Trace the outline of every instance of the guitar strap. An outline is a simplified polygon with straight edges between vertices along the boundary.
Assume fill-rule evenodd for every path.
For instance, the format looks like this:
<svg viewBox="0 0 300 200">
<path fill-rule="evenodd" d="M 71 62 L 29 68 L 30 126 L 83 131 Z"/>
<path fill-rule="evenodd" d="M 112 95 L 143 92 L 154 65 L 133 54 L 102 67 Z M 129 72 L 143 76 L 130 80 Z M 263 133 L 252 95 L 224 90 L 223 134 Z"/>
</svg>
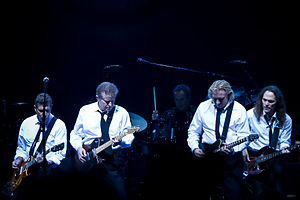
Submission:
<svg viewBox="0 0 300 200">
<path fill-rule="evenodd" d="M 40 126 L 35 138 L 33 143 L 30 149 L 29 154 L 30 158 L 33 154 L 33 152 L 37 142 L 40 136 L 41 130 L 41 126 Z"/>
<path fill-rule="evenodd" d="M 45 141 L 47 141 L 47 139 L 57 119 L 55 116 L 51 119 L 51 120 L 47 127 L 47 130 L 45 132 Z M 34 149 L 38 140 L 40 136 L 41 130 L 41 128 L 40 128 L 37 134 L 33 144 L 31 147 L 29 155 L 32 156 L 33 154 Z M 42 144 L 41 142 L 38 148 L 37 147 L 37 152 L 40 152 L 41 154 L 42 150 Z"/>
<path fill-rule="evenodd" d="M 226 137 L 227 139 L 227 134 L 228 130 L 231 117 L 234 104 L 234 101 L 228 106 L 225 120 L 223 130 L 221 138 L 219 134 L 216 135 L 217 139 L 221 139 L 223 143 L 224 141 L 225 143 Z"/>
</svg>

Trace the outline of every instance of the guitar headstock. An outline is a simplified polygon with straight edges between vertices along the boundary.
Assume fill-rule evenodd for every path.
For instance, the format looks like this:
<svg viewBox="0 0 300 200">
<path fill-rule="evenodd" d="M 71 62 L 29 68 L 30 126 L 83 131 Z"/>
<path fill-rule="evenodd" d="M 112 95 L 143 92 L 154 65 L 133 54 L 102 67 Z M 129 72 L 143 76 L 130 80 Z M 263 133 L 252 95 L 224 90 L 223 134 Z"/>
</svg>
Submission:
<svg viewBox="0 0 300 200">
<path fill-rule="evenodd" d="M 141 127 L 134 127 L 126 129 L 123 133 L 116 137 L 118 140 L 119 140 L 129 134 L 132 134 L 141 129 L 139 128 Z"/>
<path fill-rule="evenodd" d="M 252 141 L 251 142 L 259 138 L 259 135 L 257 134 L 250 134 L 248 137 L 248 141 Z"/>
<path fill-rule="evenodd" d="M 140 127 L 134 127 L 127 129 L 126 135 L 127 134 L 131 134 L 140 130 Z"/>
<path fill-rule="evenodd" d="M 61 150 L 64 148 L 64 143 L 60 143 L 62 144 L 59 144 L 51 148 L 51 151 L 54 152 Z"/>
</svg>

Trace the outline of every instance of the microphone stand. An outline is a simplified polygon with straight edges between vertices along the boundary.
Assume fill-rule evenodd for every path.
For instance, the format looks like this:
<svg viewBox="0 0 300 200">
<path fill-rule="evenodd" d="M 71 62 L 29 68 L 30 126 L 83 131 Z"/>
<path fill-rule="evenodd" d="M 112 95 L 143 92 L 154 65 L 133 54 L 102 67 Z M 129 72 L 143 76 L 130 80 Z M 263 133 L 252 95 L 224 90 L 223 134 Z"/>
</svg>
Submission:
<svg viewBox="0 0 300 200">
<path fill-rule="evenodd" d="M 147 60 L 140 58 L 138 58 L 136 62 L 145 63 L 152 65 L 161 67 L 174 69 L 186 71 L 195 73 L 209 75 L 214 77 L 218 77 L 226 79 L 229 79 L 242 82 L 246 82 L 244 80 L 240 79 L 225 75 L 212 72 L 205 72 L 193 69 L 185 68 L 181 67 L 177 67 L 163 64 L 155 63 L 156 62 L 151 62 Z"/>
<path fill-rule="evenodd" d="M 44 94 L 43 107 L 42 124 L 42 130 L 41 128 L 42 136 L 42 141 L 43 157 L 43 161 L 42 165 L 44 176 L 46 176 L 46 169 L 47 165 L 46 156 L 46 145 L 45 128 L 46 119 L 45 115 L 46 99 L 46 91 L 47 81 L 44 81 Z"/>
</svg>

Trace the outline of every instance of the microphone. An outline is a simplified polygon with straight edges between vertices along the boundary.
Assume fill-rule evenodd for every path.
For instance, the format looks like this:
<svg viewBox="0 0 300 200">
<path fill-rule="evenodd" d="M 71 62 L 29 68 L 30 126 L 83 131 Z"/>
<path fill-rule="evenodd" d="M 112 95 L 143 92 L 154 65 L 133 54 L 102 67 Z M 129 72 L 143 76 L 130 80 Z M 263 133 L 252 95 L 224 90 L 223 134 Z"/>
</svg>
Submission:
<svg viewBox="0 0 300 200">
<path fill-rule="evenodd" d="M 48 77 L 44 77 L 43 81 L 45 85 L 46 84 L 49 83 L 49 78 Z"/>
<path fill-rule="evenodd" d="M 146 60 L 141 58 L 137 58 L 137 62 L 142 63 L 152 63 Z"/>
<path fill-rule="evenodd" d="M 231 64 L 236 63 L 247 64 L 247 61 L 241 60 L 232 60 L 227 63 Z"/>
<path fill-rule="evenodd" d="M 137 62 L 144 62 L 144 59 L 140 58 L 137 58 Z"/>
<path fill-rule="evenodd" d="M 124 67 L 121 65 L 109 65 L 107 66 L 106 66 L 102 69 L 107 70 L 116 69 L 120 69 Z"/>
</svg>

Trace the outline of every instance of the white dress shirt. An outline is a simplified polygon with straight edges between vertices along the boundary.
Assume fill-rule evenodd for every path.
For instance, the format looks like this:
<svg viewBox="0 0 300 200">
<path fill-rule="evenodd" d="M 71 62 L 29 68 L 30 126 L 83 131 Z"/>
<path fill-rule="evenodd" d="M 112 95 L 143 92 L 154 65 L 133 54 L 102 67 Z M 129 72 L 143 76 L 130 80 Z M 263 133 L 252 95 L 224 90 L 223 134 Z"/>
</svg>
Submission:
<svg viewBox="0 0 300 200">
<path fill-rule="evenodd" d="M 192 151 L 196 148 L 200 148 L 199 147 L 200 138 L 202 137 L 202 143 L 206 143 L 211 144 L 216 141 L 215 127 L 217 110 L 214 102 L 211 98 L 201 103 L 198 107 L 188 130 L 188 144 Z M 247 113 L 244 107 L 239 103 L 235 101 L 234 104 L 230 121 L 226 139 L 225 142 L 227 144 L 231 143 L 248 136 L 250 132 L 247 117 Z M 227 110 L 226 108 L 230 105 L 229 101 L 221 114 L 220 119 L 220 125 L 219 129 L 220 135 L 221 137 L 222 133 L 225 121 Z M 247 143 L 243 143 L 234 147 L 234 152 L 242 151 L 247 145 Z"/>
<path fill-rule="evenodd" d="M 95 138 L 101 138 L 102 135 L 100 125 L 101 120 L 101 116 L 99 108 L 97 102 L 83 106 L 80 110 L 76 122 L 73 129 L 70 134 L 70 142 L 74 149 L 76 150 L 84 144 L 91 144 Z M 131 124 L 129 115 L 127 111 L 121 106 L 115 105 L 115 109 L 109 129 L 109 135 L 110 139 L 111 139 L 123 133 L 126 129 L 131 128 Z M 120 145 L 112 146 L 113 149 L 130 147 L 132 142 L 134 139 L 134 134 L 129 134 L 122 138 Z"/>
<path fill-rule="evenodd" d="M 266 146 L 269 146 L 269 126 L 267 122 L 264 117 L 265 113 L 264 111 L 262 115 L 258 121 L 254 113 L 254 108 L 253 108 L 247 111 L 247 113 L 250 127 L 250 131 L 253 133 L 259 134 L 259 138 L 253 142 L 249 145 L 250 149 L 256 151 Z M 279 122 L 277 118 L 275 113 L 272 117 L 276 118 L 275 119 L 274 123 L 272 125 L 272 132 L 274 135 L 274 129 L 276 126 L 280 128 L 278 137 L 278 141 L 276 146 L 276 150 L 279 150 L 285 147 L 289 147 L 291 144 L 291 142 L 292 120 L 288 114 L 286 114 L 286 119 L 282 127 L 279 126 Z"/>
<path fill-rule="evenodd" d="M 22 122 L 19 132 L 18 141 L 18 145 L 16 150 L 15 159 L 18 157 L 22 157 L 25 161 L 29 159 L 29 152 L 32 145 L 38 132 L 40 126 L 40 122 L 38 120 L 37 115 L 32 115 L 34 116 L 29 117 Z M 59 165 L 61 161 L 65 158 L 66 154 L 67 138 L 67 132 L 65 124 L 61 119 L 57 119 L 47 139 L 46 144 L 46 151 L 54 146 L 59 144 L 64 143 L 64 148 L 56 152 L 51 152 L 46 155 L 47 161 L 52 161 L 56 164 Z M 35 153 L 42 141 L 42 133 L 41 133 L 34 150 L 32 155 L 35 155 Z M 46 131 L 49 123 L 54 116 L 51 113 L 49 119 L 45 126 Z"/>
</svg>

